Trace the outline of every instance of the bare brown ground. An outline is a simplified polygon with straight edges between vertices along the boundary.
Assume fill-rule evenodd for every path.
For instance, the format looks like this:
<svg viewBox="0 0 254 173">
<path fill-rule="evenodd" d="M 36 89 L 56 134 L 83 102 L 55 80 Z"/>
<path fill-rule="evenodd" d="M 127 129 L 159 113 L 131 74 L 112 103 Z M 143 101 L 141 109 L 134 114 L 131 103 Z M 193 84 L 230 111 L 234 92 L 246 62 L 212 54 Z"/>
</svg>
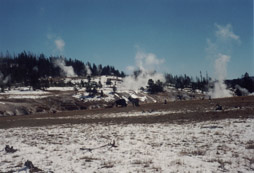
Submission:
<svg viewBox="0 0 254 173">
<path fill-rule="evenodd" d="M 138 123 L 189 123 L 195 121 L 199 121 L 216 120 L 230 118 L 254 118 L 254 96 L 248 96 L 246 97 L 235 97 L 219 99 L 205 100 L 180 101 L 174 102 L 168 102 L 167 104 L 159 103 L 155 103 L 143 104 L 139 107 L 134 107 L 130 106 L 122 108 L 114 108 L 90 110 L 67 111 L 54 113 L 38 114 L 22 116 L 18 116 L 0 117 L 0 128 L 28 127 L 53 125 L 70 123 L 68 124 L 104 123 L 106 124 L 117 123 L 129 123 L 133 124 Z M 103 115 L 107 114 L 122 113 L 122 112 L 131 114 L 133 112 L 144 112 L 144 116 L 130 117 L 124 117 L 110 118 Z M 145 112 L 151 112 L 154 111 L 179 111 L 182 113 L 170 113 L 166 115 L 151 116 L 147 116 Z M 220 104 L 223 108 L 223 111 L 215 111 L 216 104 Z M 96 115 L 101 114 L 100 118 L 86 118 L 89 114 L 89 117 L 96 114 Z M 71 118 L 78 115 L 81 115 L 81 118 Z M 61 117 L 69 117 L 67 118 L 61 119 Z M 37 119 L 42 118 L 44 119 Z"/>
</svg>

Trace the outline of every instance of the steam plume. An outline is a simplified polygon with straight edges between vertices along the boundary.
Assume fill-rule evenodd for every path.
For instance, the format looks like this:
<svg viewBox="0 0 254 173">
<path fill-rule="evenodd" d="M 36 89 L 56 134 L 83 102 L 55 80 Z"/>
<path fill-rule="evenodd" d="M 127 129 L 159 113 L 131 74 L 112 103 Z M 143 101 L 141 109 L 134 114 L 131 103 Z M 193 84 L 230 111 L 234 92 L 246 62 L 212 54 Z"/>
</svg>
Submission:
<svg viewBox="0 0 254 173">
<path fill-rule="evenodd" d="M 90 67 L 86 64 L 85 67 L 87 76 L 91 76 L 92 74 Z"/>
<path fill-rule="evenodd" d="M 54 64 L 55 66 L 60 68 L 62 71 L 62 75 L 66 77 L 77 77 L 77 76 L 74 71 L 72 66 L 66 66 L 65 61 L 63 58 L 58 58 L 60 59 L 55 59 Z"/>
<path fill-rule="evenodd" d="M 229 62 L 230 58 L 230 56 L 221 54 L 219 54 L 217 60 L 216 58 L 214 66 L 215 70 L 215 76 L 217 80 L 214 85 L 214 88 L 210 94 L 212 98 L 230 97 L 232 96 L 232 93 L 228 90 L 224 81 L 226 79 L 227 73 L 227 63 Z"/>
<path fill-rule="evenodd" d="M 128 66 L 127 69 L 128 71 L 133 73 L 135 70 L 135 69 L 140 71 L 138 76 L 131 75 L 124 78 L 122 85 L 123 88 L 131 90 L 137 90 L 141 88 L 142 87 L 146 87 L 149 79 L 153 79 L 155 81 L 159 80 L 163 82 L 165 81 L 164 75 L 160 73 L 155 72 L 155 68 L 164 62 L 164 59 L 159 59 L 155 54 L 151 53 L 146 53 L 142 51 L 138 51 L 136 54 L 135 60 L 136 62 L 136 66 Z"/>
<path fill-rule="evenodd" d="M 58 50 L 61 52 L 64 50 L 65 43 L 63 39 L 59 38 L 60 39 L 57 39 L 54 41 L 57 49 Z"/>
<path fill-rule="evenodd" d="M 245 88 L 240 87 L 242 86 L 237 85 L 234 87 L 240 91 L 242 96 L 246 96 L 250 94 L 248 90 Z"/>
<path fill-rule="evenodd" d="M 240 43 L 240 37 L 234 33 L 231 24 L 227 24 L 226 26 L 215 24 L 216 29 L 215 34 L 216 39 L 213 43 L 210 39 L 207 40 L 208 48 L 206 49 L 208 53 L 208 56 L 213 58 L 214 59 L 214 72 L 215 78 L 214 87 L 213 89 L 209 91 L 209 95 L 213 98 L 229 97 L 233 96 L 232 95 L 231 91 L 227 89 L 226 85 L 224 82 L 227 76 L 227 64 L 230 60 L 231 56 L 228 53 L 229 51 L 230 53 L 231 46 L 233 42 L 237 42 Z M 227 52 L 227 53 L 226 55 L 225 52 Z"/>
<path fill-rule="evenodd" d="M 4 76 L 3 74 L 0 70 L 0 84 L 6 84 L 11 80 L 11 76 L 9 75 L 5 77 Z"/>
</svg>

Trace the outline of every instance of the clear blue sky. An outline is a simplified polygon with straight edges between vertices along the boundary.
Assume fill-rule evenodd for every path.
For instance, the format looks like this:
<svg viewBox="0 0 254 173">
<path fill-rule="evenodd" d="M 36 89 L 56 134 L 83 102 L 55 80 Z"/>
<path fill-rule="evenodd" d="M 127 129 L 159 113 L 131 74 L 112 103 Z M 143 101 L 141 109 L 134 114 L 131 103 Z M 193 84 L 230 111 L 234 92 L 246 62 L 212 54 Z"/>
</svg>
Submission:
<svg viewBox="0 0 254 173">
<path fill-rule="evenodd" d="M 216 40 L 216 31 L 220 26 L 225 27 L 230 24 L 230 32 L 239 38 L 237 41 L 233 39 L 226 51 L 231 57 L 228 67 L 228 78 L 239 77 L 246 72 L 254 76 L 253 39 L 253 0 L 0 0 L 0 51 L 4 53 L 8 50 L 11 53 L 19 53 L 24 50 L 37 54 L 43 53 L 47 56 L 52 55 L 62 55 L 68 58 L 72 58 L 79 59 L 85 62 L 89 61 L 92 63 L 106 65 L 112 65 L 121 70 L 125 71 L 126 66 L 135 65 L 135 57 L 138 50 L 141 50 L 146 53 L 154 53 L 158 59 L 164 59 L 164 63 L 160 65 L 159 71 L 175 74 L 188 74 L 194 76 L 199 75 L 200 69 L 204 74 L 207 70 L 209 75 L 213 75 L 213 65 L 214 59 L 208 55 L 208 40 L 219 47 L 222 46 Z"/>
</svg>

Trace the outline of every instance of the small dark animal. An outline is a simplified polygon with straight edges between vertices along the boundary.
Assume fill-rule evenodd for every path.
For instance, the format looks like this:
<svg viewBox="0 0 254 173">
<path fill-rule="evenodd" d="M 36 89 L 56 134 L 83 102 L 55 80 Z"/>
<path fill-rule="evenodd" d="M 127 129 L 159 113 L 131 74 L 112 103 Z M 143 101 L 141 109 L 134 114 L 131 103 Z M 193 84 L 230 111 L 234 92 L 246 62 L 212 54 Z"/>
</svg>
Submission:
<svg viewBox="0 0 254 173">
<path fill-rule="evenodd" d="M 131 96 L 127 99 L 132 103 L 133 107 L 136 106 L 136 107 L 140 106 L 139 103 L 139 99 L 137 98 L 132 98 Z"/>
<path fill-rule="evenodd" d="M 28 168 L 31 169 L 35 168 L 32 162 L 28 160 L 27 160 L 24 165 Z"/>
<path fill-rule="evenodd" d="M 17 149 L 14 149 L 12 145 L 11 147 L 8 145 L 6 145 L 5 150 L 7 153 L 13 153 L 17 151 Z"/>
<path fill-rule="evenodd" d="M 118 147 L 115 145 L 115 141 L 114 139 L 112 143 L 109 143 L 109 146 L 112 147 Z"/>
<path fill-rule="evenodd" d="M 24 165 L 24 166 L 30 170 L 30 172 L 38 172 L 43 171 L 37 167 L 35 167 L 31 161 L 27 160 Z"/>
<path fill-rule="evenodd" d="M 217 104 L 215 110 L 222 110 L 222 106 L 221 105 Z"/>
<path fill-rule="evenodd" d="M 115 101 L 115 104 L 117 108 L 119 104 L 121 107 L 126 107 L 127 105 L 126 101 L 124 100 L 126 99 L 119 99 Z"/>
<path fill-rule="evenodd" d="M 179 100 L 183 100 L 183 96 L 181 95 L 177 95 L 177 99 Z"/>
</svg>

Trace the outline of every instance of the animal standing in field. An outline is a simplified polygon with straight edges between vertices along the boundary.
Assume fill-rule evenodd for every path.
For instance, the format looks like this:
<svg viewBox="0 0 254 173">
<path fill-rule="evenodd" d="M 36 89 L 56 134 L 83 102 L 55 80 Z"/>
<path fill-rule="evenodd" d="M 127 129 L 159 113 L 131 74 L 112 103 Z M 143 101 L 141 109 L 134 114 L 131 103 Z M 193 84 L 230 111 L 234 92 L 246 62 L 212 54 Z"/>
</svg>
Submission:
<svg viewBox="0 0 254 173">
<path fill-rule="evenodd" d="M 117 108 L 119 104 L 121 107 L 126 107 L 127 105 L 126 101 L 124 100 L 126 99 L 119 99 L 115 101 L 115 104 Z"/>
<path fill-rule="evenodd" d="M 136 106 L 136 107 L 140 106 L 139 103 L 139 99 L 137 98 L 132 98 L 131 96 L 127 99 L 132 103 L 133 107 Z"/>
</svg>

